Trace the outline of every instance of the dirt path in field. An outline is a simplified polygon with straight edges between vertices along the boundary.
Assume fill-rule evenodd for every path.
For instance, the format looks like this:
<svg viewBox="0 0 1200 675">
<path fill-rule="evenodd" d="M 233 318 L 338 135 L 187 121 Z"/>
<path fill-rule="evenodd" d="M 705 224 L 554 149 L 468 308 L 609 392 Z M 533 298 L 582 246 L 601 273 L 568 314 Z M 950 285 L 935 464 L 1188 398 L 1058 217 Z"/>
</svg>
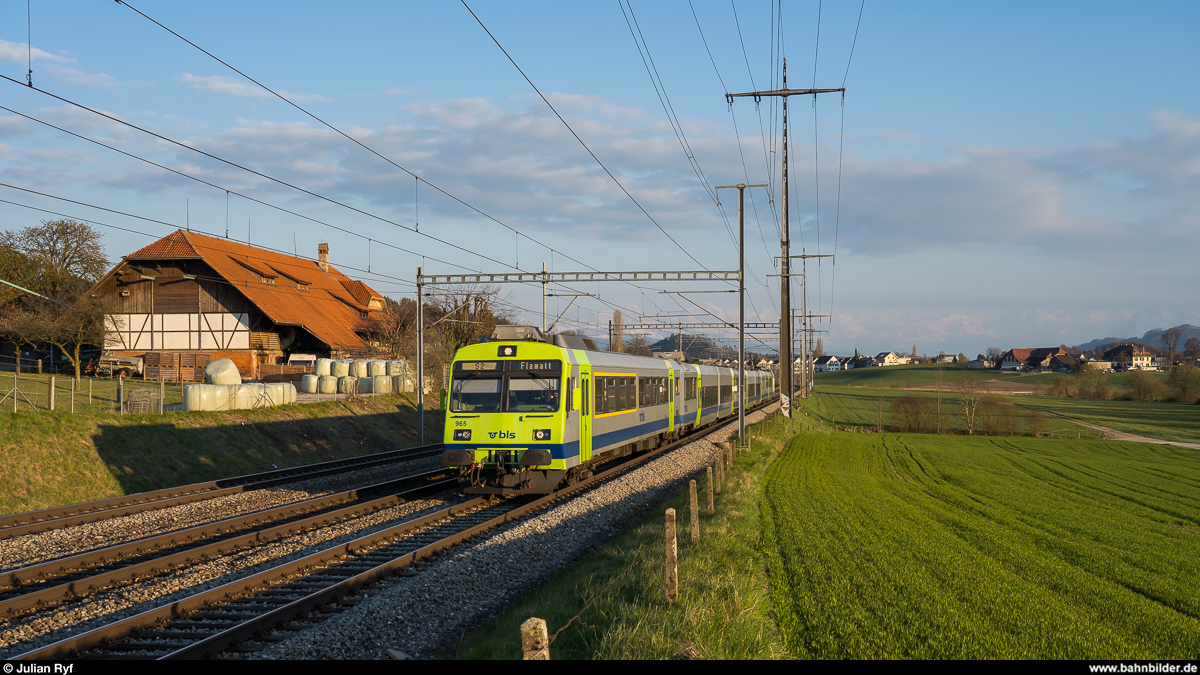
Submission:
<svg viewBox="0 0 1200 675">
<path fill-rule="evenodd" d="M 1200 443 L 1181 442 L 1150 438 L 1094 424 L 1055 413 L 1047 413 L 1053 416 L 1093 430 L 1101 431 L 1105 440 L 1117 440 L 1172 445 L 1192 449 L 1200 449 Z"/>
</svg>

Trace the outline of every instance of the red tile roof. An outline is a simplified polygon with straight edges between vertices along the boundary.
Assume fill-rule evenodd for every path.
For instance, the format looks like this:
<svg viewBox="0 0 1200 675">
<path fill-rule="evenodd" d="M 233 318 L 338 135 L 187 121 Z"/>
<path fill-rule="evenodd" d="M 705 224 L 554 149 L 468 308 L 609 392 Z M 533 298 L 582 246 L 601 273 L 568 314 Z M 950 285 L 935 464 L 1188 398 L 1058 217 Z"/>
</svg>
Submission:
<svg viewBox="0 0 1200 675">
<path fill-rule="evenodd" d="M 128 261 L 199 258 L 231 284 L 276 324 L 301 326 L 334 349 L 361 349 L 368 346 L 355 331 L 366 328 L 363 316 L 369 310 L 371 297 L 383 298 L 363 282 L 350 279 L 330 265 L 326 272 L 315 261 L 283 254 L 245 244 L 179 230 L 123 258 Z M 305 291 L 298 287 L 301 282 L 308 283 Z"/>
</svg>

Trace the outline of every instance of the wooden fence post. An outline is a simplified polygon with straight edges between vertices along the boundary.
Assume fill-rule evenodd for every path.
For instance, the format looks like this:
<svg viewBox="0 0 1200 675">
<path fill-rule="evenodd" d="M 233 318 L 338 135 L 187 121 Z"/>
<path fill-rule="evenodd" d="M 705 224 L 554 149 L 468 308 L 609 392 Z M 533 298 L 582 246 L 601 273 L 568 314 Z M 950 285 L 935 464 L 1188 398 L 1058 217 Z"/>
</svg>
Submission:
<svg viewBox="0 0 1200 675">
<path fill-rule="evenodd" d="M 716 471 L 716 475 L 715 490 L 717 494 L 720 494 L 722 490 L 722 485 L 724 481 L 724 466 L 723 459 L 718 458 L 715 465 Z"/>
<path fill-rule="evenodd" d="M 689 481 L 689 512 L 690 518 L 691 540 L 694 543 L 698 541 L 700 537 L 699 522 L 699 514 L 697 488 L 697 483 L 694 479 Z"/>
<path fill-rule="evenodd" d="M 707 474 L 707 494 L 708 500 L 706 513 L 709 517 L 713 516 L 715 512 L 714 505 L 714 476 L 713 467 L 710 466 L 706 468 Z"/>
<path fill-rule="evenodd" d="M 88 404 L 91 405 L 93 401 L 92 402 L 93 388 L 93 379 L 89 379 Z"/>
<path fill-rule="evenodd" d="M 165 405 L 165 380 L 160 375 L 160 398 L 159 413 L 162 414 L 164 413 Z"/>
<path fill-rule="evenodd" d="M 523 660 L 549 660 L 549 642 L 546 621 L 534 617 L 529 619 L 520 626 Z"/>
<path fill-rule="evenodd" d="M 55 376 L 51 375 L 48 382 L 48 408 L 52 413 L 55 409 Z"/>
<path fill-rule="evenodd" d="M 665 594 L 667 602 L 676 602 L 678 598 L 678 575 L 676 529 L 676 513 L 673 508 L 666 510 L 665 517 Z"/>
<path fill-rule="evenodd" d="M 73 377 L 71 383 L 71 413 L 74 414 L 75 410 L 75 394 L 77 382 Z"/>
</svg>

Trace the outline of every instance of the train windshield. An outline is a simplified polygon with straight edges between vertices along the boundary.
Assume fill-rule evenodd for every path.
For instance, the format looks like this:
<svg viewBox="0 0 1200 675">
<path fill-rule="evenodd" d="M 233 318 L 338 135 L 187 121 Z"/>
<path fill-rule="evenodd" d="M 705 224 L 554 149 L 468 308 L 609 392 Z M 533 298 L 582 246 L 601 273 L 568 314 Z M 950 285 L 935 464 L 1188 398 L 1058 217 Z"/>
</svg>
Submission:
<svg viewBox="0 0 1200 675">
<path fill-rule="evenodd" d="M 511 373 L 508 382 L 508 393 L 506 411 L 515 412 L 554 412 L 558 410 L 560 398 L 559 392 L 560 384 L 560 378 L 556 377 L 552 378 L 544 377 L 532 372 L 525 373 Z"/>
<path fill-rule="evenodd" d="M 512 361 L 508 362 L 455 362 L 449 401 L 451 412 L 555 412 L 559 410 L 562 373 L 561 361 Z"/>
<path fill-rule="evenodd" d="M 501 410 L 503 380 L 498 377 L 480 378 L 477 373 L 459 373 L 455 372 L 452 385 L 450 407 L 453 412 L 497 412 Z"/>
</svg>

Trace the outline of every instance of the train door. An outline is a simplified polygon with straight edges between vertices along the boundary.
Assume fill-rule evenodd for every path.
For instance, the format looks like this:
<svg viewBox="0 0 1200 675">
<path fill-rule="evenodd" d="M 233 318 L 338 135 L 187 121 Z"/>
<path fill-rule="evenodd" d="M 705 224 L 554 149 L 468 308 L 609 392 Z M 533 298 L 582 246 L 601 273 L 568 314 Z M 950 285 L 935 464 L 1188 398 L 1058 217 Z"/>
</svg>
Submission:
<svg viewBox="0 0 1200 675">
<path fill-rule="evenodd" d="M 579 367 L 581 391 L 579 440 L 579 458 L 581 463 L 588 461 L 592 458 L 592 429 L 593 401 L 592 397 L 593 385 L 590 365 L 581 364 Z"/>
<path fill-rule="evenodd" d="M 668 433 L 672 433 L 675 431 L 677 414 L 675 405 L 676 397 L 676 379 L 674 369 L 668 368 L 667 389 L 669 407 Z"/>
</svg>

